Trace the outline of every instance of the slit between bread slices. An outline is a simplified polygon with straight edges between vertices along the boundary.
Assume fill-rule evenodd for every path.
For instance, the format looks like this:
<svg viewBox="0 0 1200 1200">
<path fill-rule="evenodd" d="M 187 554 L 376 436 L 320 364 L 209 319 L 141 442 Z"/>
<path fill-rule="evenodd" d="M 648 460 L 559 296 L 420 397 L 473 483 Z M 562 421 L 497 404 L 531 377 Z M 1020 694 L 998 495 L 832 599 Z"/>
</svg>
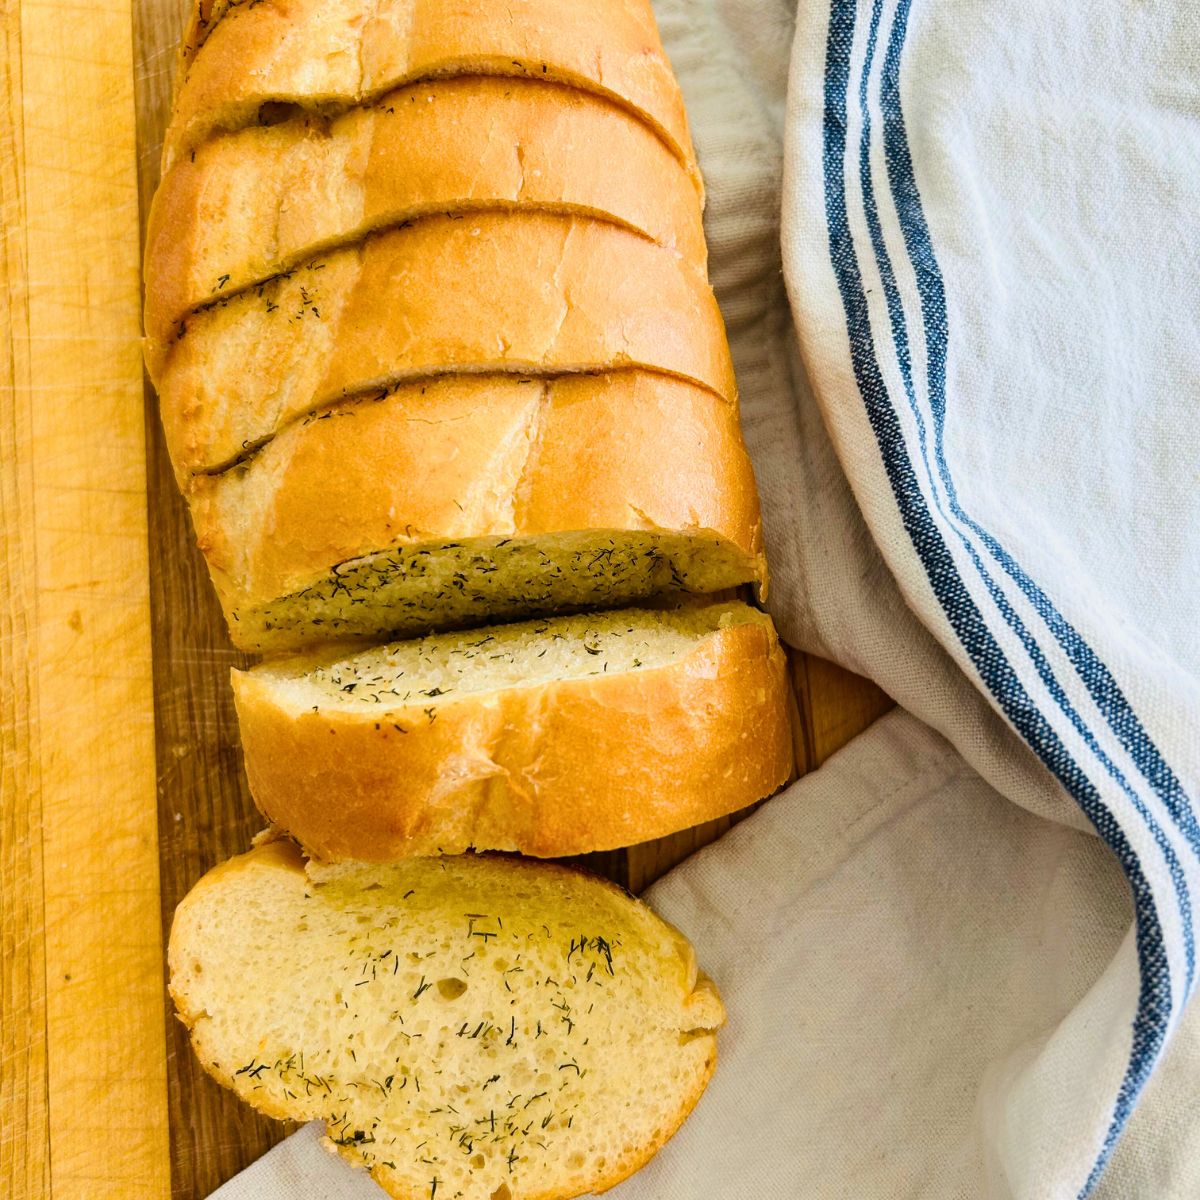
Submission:
<svg viewBox="0 0 1200 1200">
<path fill-rule="evenodd" d="M 237 455 L 213 465 L 192 470 L 187 474 L 196 477 L 217 477 L 251 464 L 256 456 L 289 428 L 323 419 L 339 407 L 372 400 L 385 400 L 401 388 L 414 384 L 465 375 L 502 375 L 524 380 L 543 380 L 550 384 L 559 379 L 641 373 L 679 380 L 699 388 L 723 405 L 732 405 L 730 399 L 701 381 L 684 374 L 634 363 L 605 366 L 582 365 L 577 368 L 558 366 L 548 369 L 522 364 L 458 364 L 444 370 L 429 369 L 394 375 L 382 380 L 376 380 L 345 394 L 327 398 L 307 410 L 290 415 L 265 436 L 246 443 Z"/>
<path fill-rule="evenodd" d="M 486 214 L 542 214 L 555 217 L 573 218 L 618 228 L 673 255 L 679 264 L 690 270 L 694 268 L 685 258 L 644 230 L 606 211 L 565 203 L 490 200 L 415 208 L 402 216 L 389 217 L 377 224 L 362 226 L 344 237 L 313 244 L 282 262 L 278 270 L 234 284 L 228 275 L 221 275 L 211 296 L 186 309 L 164 324 L 173 331 L 165 340 L 167 351 L 186 335 L 186 323 L 190 318 L 240 299 L 249 293 L 289 279 L 299 270 L 320 269 L 323 255 L 366 250 L 376 239 L 417 226 L 420 222 L 442 218 L 454 220 Z M 564 238 L 569 239 L 574 229 L 568 227 Z M 701 280 L 707 285 L 707 279 L 701 271 Z"/>
<path fill-rule="evenodd" d="M 232 461 L 283 423 L 345 397 L 386 389 L 406 379 L 483 371 L 541 375 L 639 367 L 695 382 L 736 403 L 736 386 L 718 305 L 708 285 L 673 252 L 611 223 L 519 210 L 505 212 L 444 214 L 374 235 L 354 247 L 320 257 L 284 276 L 216 302 L 187 320 L 170 343 L 147 341 L 147 361 L 162 402 L 164 422 L 179 476 Z"/>
<path fill-rule="evenodd" d="M 746 552 L 710 528 L 667 532 L 593 529 L 516 537 L 481 537 L 402 544 L 342 562 L 308 586 L 253 608 L 233 608 L 230 613 L 236 644 L 263 652 L 330 638 L 369 640 L 464 628 L 490 621 L 509 621 L 550 614 L 608 608 L 682 593 L 707 594 L 761 580 L 758 565 Z"/>
<path fill-rule="evenodd" d="M 206 23 L 193 22 L 199 44 L 183 55 L 176 93 L 176 124 L 168 129 L 163 158 L 164 170 L 215 132 L 246 127 L 258 120 L 262 107 L 283 104 L 314 111 L 342 110 L 409 83 L 470 75 L 551 80 L 611 100 L 646 126 L 684 167 L 698 195 L 704 195 L 677 85 L 663 49 L 649 5 L 630 5 L 627 0 L 609 6 L 618 30 L 608 44 L 611 63 L 594 37 L 608 14 L 579 15 L 543 29 L 537 10 L 517 12 L 518 6 L 498 0 L 477 9 L 472 50 L 462 46 L 463 39 L 438 28 L 437 0 L 426 10 L 419 0 L 408 0 L 382 15 L 379 0 L 366 13 L 344 4 L 328 15 L 316 4 L 285 6 L 256 0 L 222 5 Z M 262 47 L 269 45 L 282 10 L 299 28 L 326 38 L 330 60 L 347 51 L 347 34 L 354 40 L 354 72 L 332 70 L 315 83 L 285 60 L 281 79 L 258 94 L 229 95 L 223 80 L 236 70 L 269 78 L 276 64 Z M 217 30 L 228 21 L 249 23 L 245 30 L 228 33 L 216 51 L 200 52 Z M 237 52 L 251 46 L 249 64 Z M 311 53 L 320 61 L 320 40 Z M 368 58 L 375 64 L 368 80 Z"/>
<path fill-rule="evenodd" d="M 216 285 L 207 297 L 157 323 L 156 331 L 148 331 L 149 335 L 165 341 L 167 350 L 184 335 L 187 321 L 199 314 L 223 305 L 255 290 L 289 278 L 298 270 L 311 266 L 325 254 L 356 250 L 377 237 L 412 227 L 420 221 L 442 217 L 452 218 L 491 213 L 537 213 L 587 220 L 616 227 L 669 252 L 675 251 L 643 229 L 604 210 L 567 203 L 490 200 L 486 201 L 464 201 L 449 207 L 442 203 L 426 208 L 414 208 L 359 227 L 343 237 L 337 237 L 306 245 L 302 251 L 282 258 L 278 268 L 265 275 L 249 277 L 236 282 L 225 275 L 219 277 Z M 691 269 L 695 269 L 681 256 L 679 261 Z"/>
<path fill-rule="evenodd" d="M 266 128 L 247 127 L 218 136 L 199 151 L 193 165 L 178 164 L 167 172 L 152 210 L 147 241 L 147 328 L 152 337 L 165 338 L 176 321 L 199 306 L 262 282 L 328 249 L 347 246 L 369 234 L 430 213 L 515 206 L 606 220 L 682 253 L 703 274 L 705 256 L 699 206 L 676 161 L 647 128 L 605 98 L 547 81 L 465 76 L 403 87 L 327 120 L 304 113 Z M 582 145 L 623 164 L 628 174 L 600 173 L 577 153 Z M 223 217 L 220 197 L 231 197 L 230 239 L 217 239 L 211 223 Z M 447 147 L 460 121 L 470 123 L 466 134 Z M 261 177 L 262 188 L 250 194 L 245 176 Z M 328 192 L 311 186 L 327 175 Z M 657 207 L 648 197 L 662 193 Z"/>
<path fill-rule="evenodd" d="M 416 84 L 469 77 L 540 79 L 605 99 L 650 129 L 687 173 L 702 200 L 704 192 L 695 166 L 664 125 L 614 91 L 573 72 L 547 70 L 547 64 L 525 64 L 509 60 L 485 63 L 478 59 L 450 60 L 440 67 L 399 74 L 377 87 L 354 94 L 318 100 L 295 93 L 281 93 L 256 97 L 222 121 L 195 121 L 168 159 L 164 153 L 163 170 L 211 137 L 234 132 L 256 124 L 275 123 L 269 118 L 263 119 L 264 112 L 271 113 L 271 106 L 287 106 L 288 110 L 328 120 L 377 101 L 391 91 Z"/>
</svg>

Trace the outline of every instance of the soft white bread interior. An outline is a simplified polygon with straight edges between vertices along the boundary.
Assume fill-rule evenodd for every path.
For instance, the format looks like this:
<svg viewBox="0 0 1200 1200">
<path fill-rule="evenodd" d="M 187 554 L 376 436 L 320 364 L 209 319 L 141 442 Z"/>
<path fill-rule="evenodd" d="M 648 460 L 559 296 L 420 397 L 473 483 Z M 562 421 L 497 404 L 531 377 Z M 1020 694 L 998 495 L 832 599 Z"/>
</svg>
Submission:
<svg viewBox="0 0 1200 1200">
<path fill-rule="evenodd" d="M 406 855 L 498 848 L 553 858 L 631 844 L 711 820 L 759 801 L 789 780 L 793 770 L 785 658 L 769 617 L 735 601 L 660 611 L 632 609 L 497 626 L 397 643 L 350 655 L 334 646 L 234 673 L 234 687 L 250 788 L 263 813 L 320 858 L 386 861 Z"/>
<path fill-rule="evenodd" d="M 709 592 L 765 579 L 757 495 L 735 408 L 701 387 L 646 371 L 543 379 L 505 375 L 448 376 L 402 386 L 385 395 L 331 406 L 312 419 L 291 424 L 244 463 L 220 474 L 193 476 L 188 491 L 194 523 L 237 645 L 253 650 L 294 648 L 324 636 L 383 638 L 573 607 L 608 607 L 669 591 Z"/>
<path fill-rule="evenodd" d="M 268 1116 L 299 1121 L 324 1119 L 328 1136 L 344 1159 L 366 1169 L 395 1200 L 554 1200 L 606 1189 L 639 1168 L 670 1137 L 696 1103 L 712 1072 L 724 1006 L 682 935 L 611 884 L 556 866 L 484 857 L 413 860 L 382 868 L 356 864 L 308 868 L 292 845 L 277 841 L 223 864 L 202 879 L 177 909 L 169 945 L 170 989 L 202 1064 L 216 1078 Z"/>
<path fill-rule="evenodd" d="M 736 405 L 736 389 L 721 315 L 708 283 L 673 252 L 613 224 L 519 209 L 430 217 L 318 257 L 284 276 L 220 300 L 189 316 L 166 344 L 147 340 L 147 361 L 159 392 L 167 440 L 179 473 L 225 468 L 287 424 L 339 399 L 378 390 L 405 379 L 478 371 L 557 374 L 641 367 L 691 380 Z"/>
<path fill-rule="evenodd" d="M 334 110 L 374 98 L 403 84 L 430 78 L 471 75 L 540 77 L 599 94 L 628 109 L 657 132 L 701 189 L 679 88 L 663 50 L 649 0 L 381 0 L 364 13 L 363 0 L 252 0 L 212 5 L 201 52 L 184 61 L 172 120 L 164 143 L 164 170 L 216 131 L 265 122 L 283 105 Z"/>
<path fill-rule="evenodd" d="M 359 241 L 368 233 L 434 213 L 515 206 L 588 216 L 620 224 L 678 252 L 702 274 L 707 256 L 695 190 L 668 148 L 647 125 L 604 97 L 540 80 L 468 77 L 423 82 L 387 94 L 375 102 L 329 118 L 303 113 L 273 126 L 252 126 L 208 141 L 170 168 L 155 195 L 148 226 L 146 330 L 151 338 L 164 341 L 189 309 L 267 279 L 333 247 Z"/>
</svg>

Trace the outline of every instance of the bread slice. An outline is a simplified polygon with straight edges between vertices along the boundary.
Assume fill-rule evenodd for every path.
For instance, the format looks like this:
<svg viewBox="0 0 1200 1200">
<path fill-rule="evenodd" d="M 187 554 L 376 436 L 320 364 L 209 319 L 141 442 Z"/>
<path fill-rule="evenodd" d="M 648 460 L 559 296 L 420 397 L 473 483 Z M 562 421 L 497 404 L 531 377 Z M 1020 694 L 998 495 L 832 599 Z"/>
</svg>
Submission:
<svg viewBox="0 0 1200 1200">
<path fill-rule="evenodd" d="M 724 1005 L 682 935 L 611 884 L 557 866 L 491 857 L 408 861 L 387 868 L 353 864 L 307 868 L 291 844 L 275 842 L 219 866 L 200 881 L 177 909 L 169 947 L 170 990 L 204 1068 L 257 1109 L 278 1119 L 321 1120 L 337 1153 L 372 1176 L 395 1200 L 553 1200 L 606 1189 L 632 1173 L 665 1143 L 695 1105 L 713 1070 Z"/>
<path fill-rule="evenodd" d="M 333 401 L 416 377 L 474 371 L 554 374 L 641 366 L 694 381 L 734 403 L 736 390 L 721 314 L 707 282 L 669 251 L 612 224 L 517 210 L 509 212 L 432 217 L 370 238 L 357 248 L 334 251 L 278 279 L 193 314 L 168 346 L 147 341 L 147 360 L 159 391 L 168 444 L 180 475 L 226 467 L 287 424 Z"/>
<path fill-rule="evenodd" d="M 212 140 L 175 163 L 157 190 L 149 219 L 146 259 L 148 336 L 164 341 L 190 309 L 296 266 L 317 253 L 362 240 L 365 234 L 432 213 L 521 206 L 612 220 L 673 249 L 703 273 L 706 256 L 699 200 L 689 179 L 667 147 L 646 125 L 604 98 L 552 83 L 509 78 L 456 78 L 412 85 L 330 120 L 303 114 L 273 126 L 255 126 Z"/>
<path fill-rule="evenodd" d="M 666 611 L 625 610 L 478 629 L 388 645 L 349 656 L 335 648 L 270 662 L 232 676 L 251 791 L 262 812 L 319 858 L 388 861 L 404 856 L 499 848 L 550 858 L 622 846 L 672 833 L 746 807 L 788 782 L 793 770 L 785 659 L 768 616 L 735 601 Z"/>
<path fill-rule="evenodd" d="M 700 387 L 659 374 L 624 371 L 543 379 L 471 374 L 405 384 L 381 399 L 345 402 L 288 427 L 244 465 L 216 476 L 194 476 L 189 491 L 193 520 L 236 644 L 250 650 L 292 649 L 327 635 L 378 640 L 574 607 L 610 606 L 672 591 L 709 592 L 765 580 L 758 501 L 735 409 Z"/>
<path fill-rule="evenodd" d="M 648 0 L 380 0 L 366 9 L 361 0 L 254 0 L 222 6 L 178 87 L 173 118 L 164 144 L 164 170 L 202 143 L 214 131 L 261 123 L 265 114 L 282 103 L 313 109 L 343 108 L 414 81 L 438 77 L 477 75 L 544 78 L 608 97 L 651 125 L 701 187 L 680 91 L 661 44 Z"/>
</svg>

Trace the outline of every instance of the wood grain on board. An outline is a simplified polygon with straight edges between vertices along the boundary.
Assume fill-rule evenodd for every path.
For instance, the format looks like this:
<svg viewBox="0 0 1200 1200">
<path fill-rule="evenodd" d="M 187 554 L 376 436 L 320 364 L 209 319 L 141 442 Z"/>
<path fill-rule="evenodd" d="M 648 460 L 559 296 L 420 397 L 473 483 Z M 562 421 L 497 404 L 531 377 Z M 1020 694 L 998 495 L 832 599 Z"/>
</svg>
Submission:
<svg viewBox="0 0 1200 1200">
<path fill-rule="evenodd" d="M 0 957 L 0 1192 L 14 1200 L 159 1198 L 168 1195 L 166 1080 L 156 826 L 146 492 L 140 361 L 138 227 L 130 11 L 120 0 L 95 0 L 87 7 L 42 0 L 0 7 L 0 192 L 4 218 L 0 312 L 0 549 L 0 913 L 4 923 Z"/>
<path fill-rule="evenodd" d="M 111 1197 L 199 1200 L 281 1138 L 287 1128 L 263 1120 L 203 1075 L 165 1001 L 162 944 L 176 903 L 207 868 L 245 846 L 261 825 L 245 786 L 227 672 L 243 660 L 231 648 L 168 463 L 152 393 L 144 386 L 138 347 L 141 233 L 155 183 L 186 0 L 95 0 L 84 10 L 46 0 L 0 6 L 0 197 L 3 203 L 0 410 L 0 788 L 0 1113 L 0 1193 L 16 1200 Z M 876 688 L 826 663 L 795 655 L 799 769 L 812 769 L 891 704 Z M 585 864 L 637 891 L 733 824 L 740 814 L 639 847 L 588 857 Z"/>
</svg>

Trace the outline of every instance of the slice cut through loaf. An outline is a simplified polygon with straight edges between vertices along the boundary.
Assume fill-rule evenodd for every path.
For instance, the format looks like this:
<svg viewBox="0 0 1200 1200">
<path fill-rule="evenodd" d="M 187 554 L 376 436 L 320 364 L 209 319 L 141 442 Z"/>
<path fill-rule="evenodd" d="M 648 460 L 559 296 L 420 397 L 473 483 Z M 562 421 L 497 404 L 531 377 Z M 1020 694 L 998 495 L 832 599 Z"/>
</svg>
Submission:
<svg viewBox="0 0 1200 1200">
<path fill-rule="evenodd" d="M 793 769 L 785 659 L 769 617 L 742 603 L 717 603 L 664 611 L 634 609 L 485 628 L 394 644 L 350 655 L 337 648 L 268 662 L 233 677 L 248 780 L 262 812 L 320 858 L 389 861 L 401 856 L 498 848 L 552 858 L 633 844 L 711 820 L 761 800 L 787 781 Z"/>
<path fill-rule="evenodd" d="M 648 0 L 378 0 L 365 20 L 363 0 L 257 0 L 220 6 L 203 45 L 182 76 L 164 146 L 164 170 L 216 131 L 261 123 L 272 108 L 287 103 L 315 110 L 341 109 L 412 82 L 430 78 L 473 75 L 542 78 L 603 95 L 647 122 L 687 168 L 698 191 L 701 186 L 679 87 L 664 52 Z"/>
<path fill-rule="evenodd" d="M 219 475 L 194 476 L 188 492 L 195 528 L 237 644 L 246 650 L 292 649 L 325 635 L 382 639 L 568 607 L 608 607 L 668 590 L 712 591 L 765 580 L 756 492 L 735 409 L 702 388 L 659 374 L 625 371 L 549 379 L 472 375 L 405 384 L 382 398 L 345 402 L 288 427 L 245 464 Z"/>
<path fill-rule="evenodd" d="M 701 273 L 707 258 L 696 191 L 673 155 L 647 126 L 605 98 L 539 80 L 459 78 L 412 85 L 330 120 L 303 114 L 273 126 L 254 126 L 211 140 L 174 164 L 156 192 L 146 237 L 147 334 L 163 341 L 190 309 L 294 267 L 316 254 L 361 240 L 366 234 L 432 213 L 518 205 L 611 220 L 676 250 Z"/>
<path fill-rule="evenodd" d="M 683 936 L 613 885 L 560 867 L 496 858 L 413 860 L 385 868 L 353 864 L 307 869 L 291 844 L 276 842 L 229 861 L 206 875 L 178 907 L 170 940 L 171 991 L 198 1057 L 213 1076 L 270 1117 L 301 1121 L 324 1118 L 328 1136 L 343 1158 L 369 1172 L 397 1200 L 553 1200 L 608 1188 L 637 1169 L 670 1137 L 696 1103 L 713 1070 L 723 1005 Z"/>
<path fill-rule="evenodd" d="M 521 210 L 433 217 L 371 237 L 355 248 L 334 251 L 269 283 L 227 298 L 190 316 L 170 343 L 147 342 L 147 362 L 159 391 L 168 443 L 179 474 L 226 468 L 288 423 L 339 399 L 378 390 L 405 379 L 478 371 L 551 374 L 643 367 L 691 380 L 735 404 L 736 388 L 720 310 L 708 284 L 671 251 L 611 224 Z"/>
<path fill-rule="evenodd" d="M 267 653 L 289 649 L 324 638 L 374 639 L 469 627 L 486 620 L 512 620 L 530 615 L 575 611 L 685 593 L 710 594 L 745 582 L 754 564 L 739 547 L 708 530 L 666 532 L 592 529 L 561 533 L 514 537 L 481 537 L 403 544 L 344 563 L 303 589 L 243 612 L 232 612 L 234 642 L 241 648 Z"/>
</svg>

